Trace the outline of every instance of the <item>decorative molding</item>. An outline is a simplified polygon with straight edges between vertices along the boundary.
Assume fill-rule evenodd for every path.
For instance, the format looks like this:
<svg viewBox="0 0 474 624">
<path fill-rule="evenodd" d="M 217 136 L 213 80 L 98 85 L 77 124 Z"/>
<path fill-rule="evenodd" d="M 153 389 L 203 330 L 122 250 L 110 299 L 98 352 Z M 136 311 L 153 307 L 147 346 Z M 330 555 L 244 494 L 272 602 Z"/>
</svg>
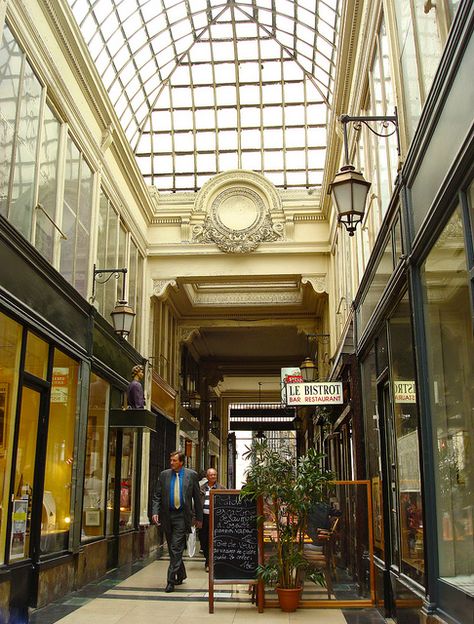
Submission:
<svg viewBox="0 0 474 624">
<path fill-rule="evenodd" d="M 314 215 L 307 214 L 305 215 L 294 215 L 293 219 L 294 219 L 295 222 L 303 222 L 322 221 L 326 221 L 326 217 L 322 214 L 318 214 Z"/>
<path fill-rule="evenodd" d="M 320 294 L 330 292 L 328 291 L 327 274 L 321 275 L 302 275 L 301 282 L 303 284 L 310 284 L 315 292 Z"/>
<path fill-rule="evenodd" d="M 200 337 L 201 335 L 198 327 L 179 327 L 178 332 L 178 339 L 180 344 L 184 343 L 189 344 L 196 338 Z"/>
<path fill-rule="evenodd" d="M 153 295 L 159 298 L 163 297 L 168 287 L 174 288 L 173 289 L 178 291 L 178 285 L 176 279 L 170 279 L 153 280 Z"/>
<path fill-rule="evenodd" d="M 193 305 L 197 307 L 200 306 L 224 306 L 228 307 L 234 305 L 274 305 L 301 304 L 303 300 L 303 294 L 299 289 L 291 292 L 254 292 L 246 291 L 239 293 L 234 292 L 228 293 L 212 293 L 200 294 L 193 299 Z"/>
<path fill-rule="evenodd" d="M 268 242 L 284 239 L 285 230 L 284 223 L 284 216 L 279 195 L 273 185 L 261 175 L 251 171 L 236 170 L 216 175 L 204 185 L 197 195 L 191 223 L 191 241 L 198 243 L 215 243 L 224 253 L 251 253 L 263 242 Z"/>
<path fill-rule="evenodd" d="M 153 217 L 151 220 L 151 224 L 154 225 L 176 225 L 174 224 L 181 225 L 182 223 L 182 217 Z"/>
</svg>

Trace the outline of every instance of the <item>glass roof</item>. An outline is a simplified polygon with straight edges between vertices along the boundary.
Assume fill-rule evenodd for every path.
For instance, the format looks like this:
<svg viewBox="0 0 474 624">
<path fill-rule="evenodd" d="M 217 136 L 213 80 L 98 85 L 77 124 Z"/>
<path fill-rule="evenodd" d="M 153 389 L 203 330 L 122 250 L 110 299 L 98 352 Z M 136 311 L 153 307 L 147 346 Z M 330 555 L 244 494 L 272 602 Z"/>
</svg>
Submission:
<svg viewBox="0 0 474 624">
<path fill-rule="evenodd" d="M 279 188 L 306 188 L 319 186 L 322 180 L 326 151 L 328 113 L 332 100 L 340 0 L 79 0 L 68 0 L 147 183 L 163 192 L 196 191 L 214 174 L 238 167 L 261 172 Z"/>
</svg>

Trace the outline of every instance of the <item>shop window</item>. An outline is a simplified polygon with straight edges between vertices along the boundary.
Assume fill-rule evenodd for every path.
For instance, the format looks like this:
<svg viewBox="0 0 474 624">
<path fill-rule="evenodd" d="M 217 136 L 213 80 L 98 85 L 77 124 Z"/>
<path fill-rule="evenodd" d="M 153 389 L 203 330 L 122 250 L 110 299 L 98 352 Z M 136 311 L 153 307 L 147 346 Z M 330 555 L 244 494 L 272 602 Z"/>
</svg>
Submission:
<svg viewBox="0 0 474 624">
<path fill-rule="evenodd" d="M 9 476 L 11 467 L 16 406 L 16 400 L 18 388 L 19 364 L 22 340 L 22 330 L 21 326 L 6 316 L 0 313 L 0 563 L 4 562 L 6 530 L 6 513 L 9 503 Z"/>
<path fill-rule="evenodd" d="M 424 583 L 424 543 L 419 442 L 419 424 L 417 398 L 410 309 L 407 294 L 391 316 L 389 323 L 394 430 L 398 473 L 398 483 L 400 538 L 401 571 L 422 584 Z"/>
<path fill-rule="evenodd" d="M 381 448 L 380 441 L 379 418 L 377 403 L 376 362 L 375 349 L 372 349 L 363 362 L 361 367 L 364 422 L 366 445 L 367 452 L 366 456 L 367 468 L 367 475 L 371 482 L 373 517 L 373 530 L 375 554 L 380 558 L 384 559 L 384 529 L 382 495 L 382 476 L 380 468 Z"/>
<path fill-rule="evenodd" d="M 120 496 L 120 509 L 119 530 L 124 531 L 134 527 L 135 489 L 135 472 L 136 450 L 136 432 L 132 430 L 123 430 L 122 442 L 121 465 Z"/>
<path fill-rule="evenodd" d="M 56 349 L 54 355 L 49 416 L 42 515 L 41 528 L 41 554 L 47 554 L 68 549 L 71 518 L 71 493 L 72 473 L 74 454 L 74 438 L 77 409 L 77 398 L 79 370 L 79 364 L 65 354 Z"/>
<path fill-rule="evenodd" d="M 111 536 L 114 532 L 115 491 L 116 479 L 116 466 L 117 444 L 117 429 L 111 429 L 109 433 L 108 454 L 107 492 L 106 523 L 106 534 Z"/>
<path fill-rule="evenodd" d="M 474 438 L 474 345 L 466 254 L 464 244 L 464 229 L 460 208 L 456 209 L 433 247 L 422 267 L 422 281 L 425 299 L 426 344 L 428 359 L 428 382 L 430 393 L 432 423 L 434 440 L 436 500 L 438 521 L 439 575 L 444 580 L 464 589 L 474 596 L 474 489 L 474 455 L 472 451 L 472 442 Z"/>
<path fill-rule="evenodd" d="M 110 387 L 108 383 L 93 373 L 90 381 L 85 466 L 82 529 L 82 540 L 99 537 L 104 535 L 105 502 L 107 433 L 109 406 Z"/>
<path fill-rule="evenodd" d="M 45 380 L 47 376 L 49 345 L 44 341 L 31 332 L 28 332 L 25 362 L 25 371 L 41 379 Z"/>
</svg>

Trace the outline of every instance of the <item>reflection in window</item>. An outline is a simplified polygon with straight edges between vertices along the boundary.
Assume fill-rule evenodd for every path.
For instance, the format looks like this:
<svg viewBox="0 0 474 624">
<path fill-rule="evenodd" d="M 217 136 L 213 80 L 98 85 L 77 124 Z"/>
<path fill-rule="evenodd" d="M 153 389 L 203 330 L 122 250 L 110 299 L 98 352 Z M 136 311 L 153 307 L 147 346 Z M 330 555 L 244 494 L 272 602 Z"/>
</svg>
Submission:
<svg viewBox="0 0 474 624">
<path fill-rule="evenodd" d="M 5 514 L 9 504 L 9 490 L 8 481 L 12 457 L 14 428 L 19 365 L 22 337 L 22 326 L 0 313 L 0 564 L 4 561 L 6 526 L 6 518 Z"/>
<path fill-rule="evenodd" d="M 418 436 L 418 414 L 414 359 L 412 344 L 412 334 L 410 308 L 406 294 L 392 316 L 389 323 L 391 362 L 391 376 L 393 388 L 393 408 L 398 472 L 400 528 L 401 536 L 401 571 L 419 582 L 424 584 L 424 551 L 420 462 Z"/>
<path fill-rule="evenodd" d="M 82 538 L 85 539 L 104 535 L 104 513 L 105 491 L 107 427 L 109 404 L 110 387 L 108 383 L 96 375 L 92 373 L 89 394 L 89 402 L 87 428 L 87 439 L 85 465 L 82 534 Z"/>
<path fill-rule="evenodd" d="M 74 447 L 74 437 L 77 407 L 77 396 L 79 364 L 59 350 L 55 350 L 53 368 L 49 417 L 42 516 L 41 527 L 41 553 L 45 554 L 68 549 L 69 540 L 69 532 L 71 520 L 71 490 Z"/>
<path fill-rule="evenodd" d="M 464 245 L 464 232 L 461 211 L 457 208 L 435 244 L 422 268 L 422 277 L 425 294 L 425 315 L 431 408 L 433 423 L 437 503 L 439 556 L 440 576 L 457 584 L 463 581 L 463 588 L 474 596 L 474 456 L 472 450 L 472 441 L 474 437 L 474 345 L 470 305 L 469 280 L 466 268 L 466 257 Z"/>
</svg>

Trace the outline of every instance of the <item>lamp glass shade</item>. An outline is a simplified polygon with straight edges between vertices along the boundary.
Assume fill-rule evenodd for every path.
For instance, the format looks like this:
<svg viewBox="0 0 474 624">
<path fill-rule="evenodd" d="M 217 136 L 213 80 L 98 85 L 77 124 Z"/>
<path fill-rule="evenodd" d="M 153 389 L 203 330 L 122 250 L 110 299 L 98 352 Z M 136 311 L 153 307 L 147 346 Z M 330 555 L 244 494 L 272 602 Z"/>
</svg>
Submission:
<svg viewBox="0 0 474 624">
<path fill-rule="evenodd" d="M 198 392 L 195 392 L 190 394 L 190 403 L 191 409 L 199 409 L 199 408 L 201 404 L 201 398 Z"/>
<path fill-rule="evenodd" d="M 124 337 L 128 336 L 130 333 L 135 315 L 136 315 L 133 310 L 126 301 L 121 300 L 117 302 L 111 314 L 115 333 L 116 333 Z"/>
<path fill-rule="evenodd" d="M 305 383 L 306 382 L 312 382 L 317 379 L 318 371 L 317 366 L 311 358 L 307 357 L 301 364 L 300 367 L 301 375 Z"/>
<path fill-rule="evenodd" d="M 352 236 L 358 223 L 362 221 L 365 212 L 365 208 L 368 192 L 372 184 L 366 180 L 360 172 L 356 171 L 354 165 L 344 165 L 337 174 L 331 186 L 331 190 L 338 214 L 338 221 L 342 223 L 346 228 L 351 236 Z"/>
</svg>

